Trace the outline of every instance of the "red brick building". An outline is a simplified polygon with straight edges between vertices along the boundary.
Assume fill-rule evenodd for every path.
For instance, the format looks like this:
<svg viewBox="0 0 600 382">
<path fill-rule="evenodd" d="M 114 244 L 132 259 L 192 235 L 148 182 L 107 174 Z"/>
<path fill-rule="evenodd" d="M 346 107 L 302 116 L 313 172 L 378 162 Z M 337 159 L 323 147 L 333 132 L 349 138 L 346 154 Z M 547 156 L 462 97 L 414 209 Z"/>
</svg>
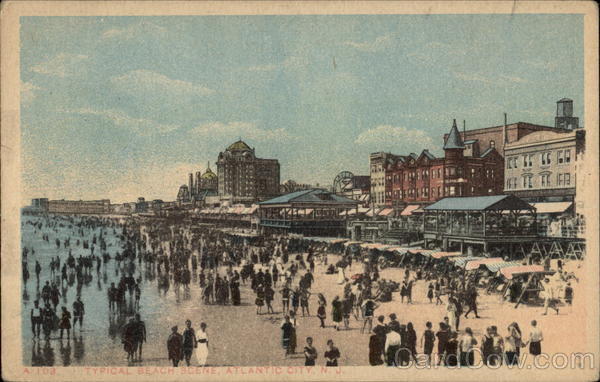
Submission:
<svg viewBox="0 0 600 382">
<path fill-rule="evenodd" d="M 504 145 L 507 143 L 512 143 L 517 141 L 529 134 L 540 131 L 567 132 L 572 130 L 556 127 L 546 126 L 522 122 L 507 124 L 500 126 L 495 126 L 470 130 L 459 133 L 464 144 L 473 148 L 477 148 L 482 152 L 486 151 L 488 148 L 493 147 L 504 157 Z M 449 134 L 444 134 L 444 143 L 447 139 Z"/>
<path fill-rule="evenodd" d="M 392 163 L 387 164 L 385 179 L 385 205 L 391 207 L 401 208 L 409 204 L 428 204 L 449 196 L 475 196 L 494 195 L 503 193 L 504 167 L 504 160 L 493 144 L 488 146 L 484 151 L 480 151 L 480 146 L 471 141 L 464 142 L 454 120 L 450 133 L 445 136 L 444 157 L 438 159 L 427 150 L 423 150 L 419 156 L 413 153 L 407 156 L 397 156 Z"/>
</svg>

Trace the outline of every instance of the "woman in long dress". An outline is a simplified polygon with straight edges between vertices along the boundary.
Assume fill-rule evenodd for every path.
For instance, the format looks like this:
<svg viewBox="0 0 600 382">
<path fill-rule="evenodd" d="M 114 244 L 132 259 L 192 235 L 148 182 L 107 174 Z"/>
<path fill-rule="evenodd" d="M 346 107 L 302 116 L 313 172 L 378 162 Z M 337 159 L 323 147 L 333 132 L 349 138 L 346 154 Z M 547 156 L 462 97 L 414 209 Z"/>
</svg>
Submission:
<svg viewBox="0 0 600 382">
<path fill-rule="evenodd" d="M 337 283 L 340 284 L 340 285 L 345 283 L 346 281 L 345 273 L 344 272 L 344 267 L 340 267 L 342 266 L 338 267 L 338 274 Z"/>
<path fill-rule="evenodd" d="M 198 341 L 198 345 L 196 351 L 196 355 L 199 366 L 205 366 L 208 355 L 208 339 L 206 331 L 207 325 L 203 321 L 200 325 L 200 329 L 196 336 Z"/>
<path fill-rule="evenodd" d="M 457 329 L 457 308 L 453 300 L 453 298 L 449 297 L 448 299 L 448 303 L 446 308 L 447 312 L 447 316 L 449 321 L 449 327 L 450 325 L 452 331 L 456 331 Z"/>
</svg>

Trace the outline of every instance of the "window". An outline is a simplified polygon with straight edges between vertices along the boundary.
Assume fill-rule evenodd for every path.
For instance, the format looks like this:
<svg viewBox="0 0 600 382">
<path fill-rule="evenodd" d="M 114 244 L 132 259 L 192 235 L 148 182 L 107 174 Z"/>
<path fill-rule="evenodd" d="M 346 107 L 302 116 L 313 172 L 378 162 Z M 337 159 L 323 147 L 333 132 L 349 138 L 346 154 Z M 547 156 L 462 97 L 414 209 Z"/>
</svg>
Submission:
<svg viewBox="0 0 600 382">
<path fill-rule="evenodd" d="M 558 179 L 557 184 L 558 186 L 562 186 L 563 184 L 563 174 L 558 174 Z"/>
<path fill-rule="evenodd" d="M 561 150 L 560 149 L 557 153 L 557 160 L 558 164 L 562 164 L 564 162 L 563 151 Z"/>
<path fill-rule="evenodd" d="M 571 159 L 570 150 L 565 150 L 564 155 L 564 162 L 566 163 L 570 163 Z"/>
<path fill-rule="evenodd" d="M 541 164 L 544 165 L 549 165 L 551 161 L 550 156 L 551 158 L 551 154 L 548 152 L 541 154 Z"/>
<path fill-rule="evenodd" d="M 471 177 L 474 177 L 475 175 L 475 170 L 476 169 L 472 168 L 471 167 L 470 172 Z"/>
<path fill-rule="evenodd" d="M 532 166 L 532 155 L 528 154 L 529 155 L 523 155 L 523 167 L 527 168 Z"/>
<path fill-rule="evenodd" d="M 471 189 L 471 193 L 473 194 L 475 190 L 475 189 L 472 185 Z"/>
<path fill-rule="evenodd" d="M 494 140 L 490 140 L 489 144 L 490 146 L 490 148 L 495 148 L 495 142 Z"/>
<path fill-rule="evenodd" d="M 551 183 L 549 174 L 542 174 L 541 176 L 540 174 L 541 187 L 550 187 Z"/>
<path fill-rule="evenodd" d="M 438 187 L 437 191 L 438 197 L 441 196 L 441 187 Z"/>
<path fill-rule="evenodd" d="M 569 173 L 565 173 L 564 176 L 564 184 L 567 186 L 571 185 L 570 184 L 570 175 Z"/>
<path fill-rule="evenodd" d="M 438 178 L 441 178 L 441 169 L 438 169 L 438 175 L 437 173 Z"/>
<path fill-rule="evenodd" d="M 523 188 L 531 188 L 533 187 L 532 182 L 532 176 L 530 175 L 526 175 L 528 176 L 523 176 Z"/>
<path fill-rule="evenodd" d="M 455 186 L 450 186 L 449 188 L 449 192 L 450 196 L 454 196 L 456 194 L 456 190 Z"/>
<path fill-rule="evenodd" d="M 511 169 L 512 167 L 512 158 L 507 158 L 506 163 L 507 161 L 507 169 Z"/>
</svg>

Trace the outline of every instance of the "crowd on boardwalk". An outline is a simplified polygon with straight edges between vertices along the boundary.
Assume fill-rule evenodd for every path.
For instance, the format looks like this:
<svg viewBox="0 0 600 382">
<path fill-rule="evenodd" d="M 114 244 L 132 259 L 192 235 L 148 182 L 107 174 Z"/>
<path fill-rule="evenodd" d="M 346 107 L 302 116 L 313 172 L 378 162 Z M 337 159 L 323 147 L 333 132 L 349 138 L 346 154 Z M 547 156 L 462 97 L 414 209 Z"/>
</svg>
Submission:
<svg viewBox="0 0 600 382">
<path fill-rule="evenodd" d="M 90 284 L 95 277 L 107 285 L 106 297 L 114 336 L 119 335 L 128 361 L 135 362 L 143 360 L 143 346 L 147 339 L 145 323 L 140 314 L 141 282 L 152 281 L 165 296 L 170 289 L 178 298 L 189 294 L 191 281 L 197 279 L 202 292 L 198 304 L 240 306 L 243 287 L 252 291 L 256 314 L 280 316 L 280 322 L 276 329 L 281 336 L 282 356 L 287 358 L 302 353 L 306 365 L 338 366 L 342 352 L 324 330 L 300 340 L 304 344 L 301 352 L 296 330 L 300 320 L 318 320 L 320 329 L 331 328 L 337 332 L 347 330 L 356 323 L 363 335 L 369 335 L 368 358 L 371 365 L 397 365 L 416 361 L 451 366 L 472 366 L 477 352 L 485 364 L 515 363 L 524 347 L 531 354 L 540 354 L 543 334 L 535 321 L 528 323 L 529 329 L 523 331 L 516 322 L 505 328 L 489 327 L 478 339 L 469 327 L 460 328 L 461 317 L 478 317 L 477 300 L 483 280 L 481 276 L 464 277 L 443 263 L 427 266 L 406 263 L 401 280 L 387 280 L 381 277 L 374 252 L 351 248 L 339 251 L 339 260 L 332 264 L 329 245 L 298 238 L 235 236 L 210 228 L 190 229 L 189 225 L 161 220 L 151 221 L 122 220 L 92 217 L 45 216 L 24 220 L 44 242 L 51 243 L 50 235 L 61 254 L 51 260 L 48 269 L 43 269 L 35 257 L 35 248 L 23 247 L 23 280 L 27 283 L 30 278 L 29 269 L 35 271 L 36 291 L 34 306 L 30 313 L 34 341 L 44 338 L 46 347 L 54 333 L 59 333 L 61 344 L 65 335 L 67 343 L 78 326 L 81 337 L 87 303 L 81 297 L 82 286 Z M 189 318 L 181 325 L 172 326 L 165 333 L 165 354 L 174 367 L 180 363 L 206 365 L 209 358 L 208 323 L 200 322 L 195 330 Z M 400 291 L 400 303 L 411 306 L 413 298 L 413 286 L 417 283 L 427 284 L 427 295 L 418 297 L 444 307 L 445 314 L 440 321 L 426 322 L 424 332 L 417 333 L 412 322 L 404 323 L 398 314 L 381 315 L 376 312 L 384 304 L 393 300 L 392 293 Z M 323 293 L 313 291 L 316 266 L 326 271 L 317 277 L 335 277 L 339 289 L 330 302 Z M 547 287 L 546 309 L 555 307 L 554 291 Z M 114 261 L 114 282 L 108 282 L 107 265 Z M 326 348 L 318 350 L 312 338 L 326 339 Z M 66 301 L 67 291 L 73 287 L 77 294 L 73 301 Z M 108 232 L 119 239 L 117 244 L 106 242 Z M 43 271 L 50 277 L 40 288 L 40 275 Z M 141 267 L 150 276 L 143 281 L 138 275 Z M 71 232 L 67 237 L 58 237 L 58 228 Z M 88 254 L 73 257 L 73 248 Z"/>
</svg>

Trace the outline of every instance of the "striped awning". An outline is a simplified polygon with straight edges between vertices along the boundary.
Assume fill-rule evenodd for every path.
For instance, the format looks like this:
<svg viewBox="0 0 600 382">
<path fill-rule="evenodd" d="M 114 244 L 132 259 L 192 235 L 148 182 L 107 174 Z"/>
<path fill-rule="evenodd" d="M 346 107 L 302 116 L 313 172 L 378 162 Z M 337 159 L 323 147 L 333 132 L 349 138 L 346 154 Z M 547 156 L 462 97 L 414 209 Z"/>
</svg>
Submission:
<svg viewBox="0 0 600 382">
<path fill-rule="evenodd" d="M 406 252 L 411 248 L 396 246 L 391 246 L 393 247 L 386 248 L 386 251 L 402 253 L 402 252 Z"/>
<path fill-rule="evenodd" d="M 543 265 L 518 265 L 520 266 L 506 267 L 500 269 L 500 273 L 508 279 L 512 279 L 516 275 L 535 273 L 546 273 L 551 274 L 555 272 L 551 272 L 545 271 Z"/>
<path fill-rule="evenodd" d="M 488 258 L 478 259 L 468 262 L 465 267 L 465 270 L 470 270 L 477 269 L 482 264 L 487 264 L 503 262 L 505 261 L 500 257 L 494 257 L 492 258 Z"/>
<path fill-rule="evenodd" d="M 474 260 L 478 260 L 482 258 L 480 257 L 466 256 L 456 256 L 458 257 L 453 257 L 449 259 L 457 266 L 462 267 L 469 262 Z"/>
<path fill-rule="evenodd" d="M 354 245 L 362 244 L 364 242 L 358 241 L 349 241 L 344 243 L 345 246 Z"/>
<path fill-rule="evenodd" d="M 381 216 L 388 216 L 394 212 L 393 208 L 385 208 L 380 211 L 379 211 L 378 215 Z"/>
<path fill-rule="evenodd" d="M 521 265 L 523 265 L 518 262 L 510 261 L 512 262 L 502 262 L 492 263 L 482 264 L 481 263 L 480 268 L 485 268 L 492 272 L 493 273 L 498 272 L 500 269 L 508 267 L 513 267 Z"/>
<path fill-rule="evenodd" d="M 408 205 L 401 213 L 400 215 L 402 216 L 406 216 L 411 215 L 413 211 L 419 208 L 419 205 Z"/>
<path fill-rule="evenodd" d="M 409 253 L 414 254 L 422 254 L 420 255 L 431 257 L 431 255 L 439 251 L 434 250 L 430 250 L 419 248 L 412 248 L 408 250 Z"/>
<path fill-rule="evenodd" d="M 462 253 L 460 252 L 449 252 L 441 251 L 437 251 L 433 253 L 430 256 L 436 259 L 446 258 L 449 257 L 453 257 L 462 255 Z"/>
</svg>

